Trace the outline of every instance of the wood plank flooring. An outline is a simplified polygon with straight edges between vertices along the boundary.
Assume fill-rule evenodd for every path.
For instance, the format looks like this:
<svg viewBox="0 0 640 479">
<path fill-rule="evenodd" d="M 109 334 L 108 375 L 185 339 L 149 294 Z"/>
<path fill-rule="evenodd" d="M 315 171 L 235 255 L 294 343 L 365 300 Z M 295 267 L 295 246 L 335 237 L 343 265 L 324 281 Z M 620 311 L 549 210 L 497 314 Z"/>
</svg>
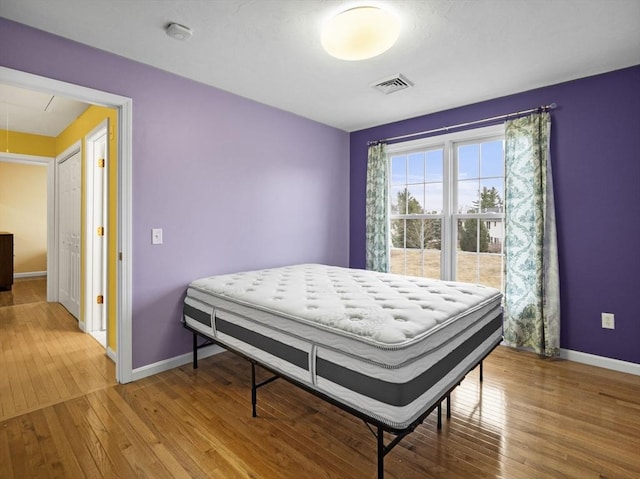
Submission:
<svg viewBox="0 0 640 479">
<path fill-rule="evenodd" d="M 115 385 L 115 364 L 105 355 L 105 351 L 94 339 L 80 331 L 76 321 L 59 303 L 46 303 L 46 280 L 42 278 L 28 279 L 16 280 L 11 291 L 0 292 L 0 421 L 100 389 Z"/>
<path fill-rule="evenodd" d="M 69 351 L 69 357 L 36 364 L 32 356 L 47 348 L 45 334 L 74 335 L 74 341 L 58 338 L 67 349 L 76 341 L 72 318 L 55 308 L 37 314 L 21 305 L 0 308 L 0 386 L 4 409 L 8 366 L 25 371 L 9 376 L 22 385 L 22 393 L 6 401 L 13 412 L 0 419 L 0 478 L 74 477 L 225 478 L 375 478 L 375 439 L 362 422 L 286 382 L 278 380 L 258 391 L 258 418 L 251 418 L 249 364 L 228 352 L 201 361 L 198 371 L 186 365 L 127 385 L 82 383 L 71 373 L 59 372 L 80 356 L 82 348 Z M 546 478 L 640 478 L 640 377 L 560 360 L 542 360 L 530 354 L 499 347 L 484 363 L 484 381 L 479 383 L 477 370 L 470 373 L 453 395 L 452 419 L 445 420 L 441 432 L 436 429 L 434 414 L 386 456 L 385 478 L 504 478 L 513 479 Z M 44 389 L 68 389 L 72 397 L 51 402 L 51 393 L 39 408 L 30 397 L 46 381 L 45 376 L 55 376 Z M 29 325 L 29 317 L 50 314 L 51 320 Z M 35 342 L 18 339 L 19 329 L 28 329 Z M 28 379 L 31 374 L 38 374 L 38 381 Z M 19 413 L 16 402 L 27 410 Z"/>
</svg>

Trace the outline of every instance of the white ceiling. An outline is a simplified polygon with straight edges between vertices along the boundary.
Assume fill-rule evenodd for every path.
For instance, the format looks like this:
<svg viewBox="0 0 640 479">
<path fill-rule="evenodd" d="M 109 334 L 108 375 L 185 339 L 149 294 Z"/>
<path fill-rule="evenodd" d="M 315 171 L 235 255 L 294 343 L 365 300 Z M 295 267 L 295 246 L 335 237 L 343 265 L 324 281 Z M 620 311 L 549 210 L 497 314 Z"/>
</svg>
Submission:
<svg viewBox="0 0 640 479">
<path fill-rule="evenodd" d="M 66 98 L 19 88 L 12 86 L 0 84 L 0 128 L 9 130 L 53 137 L 57 136 L 86 109 L 89 105 Z"/>
<path fill-rule="evenodd" d="M 640 64 L 640 0 L 408 0 L 368 1 L 368 5 L 387 5 L 400 15 L 403 27 L 399 40 L 391 50 L 375 58 L 359 62 L 347 62 L 329 57 L 320 46 L 320 29 L 324 20 L 336 11 L 365 2 L 327 0 L 0 0 L 1 16 L 187 77 L 219 88 L 348 131 L 374 126 L 634 65 Z M 386 96 L 369 85 L 400 72 L 416 86 Z M 195 32 L 192 38 L 184 43 L 165 36 L 164 27 L 171 22 L 187 25 Z"/>
</svg>

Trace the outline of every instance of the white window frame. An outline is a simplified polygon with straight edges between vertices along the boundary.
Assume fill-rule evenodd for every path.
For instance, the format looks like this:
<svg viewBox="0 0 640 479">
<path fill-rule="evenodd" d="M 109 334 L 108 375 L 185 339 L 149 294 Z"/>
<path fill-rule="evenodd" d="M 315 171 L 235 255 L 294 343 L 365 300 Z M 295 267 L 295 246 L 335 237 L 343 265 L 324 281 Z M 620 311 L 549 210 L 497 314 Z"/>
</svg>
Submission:
<svg viewBox="0 0 640 479">
<path fill-rule="evenodd" d="M 419 219 L 441 219 L 441 280 L 454 280 L 456 276 L 456 258 L 457 248 L 450 245 L 457 245 L 457 222 L 464 219 L 497 220 L 504 221 L 504 213 L 500 214 L 493 213 L 463 214 L 457 213 L 456 209 L 458 201 L 457 194 L 457 188 L 453 187 L 458 177 L 457 164 L 455 156 L 455 146 L 467 143 L 494 141 L 500 139 L 504 140 L 504 124 L 490 126 L 396 143 L 387 145 L 387 155 L 390 163 L 392 156 L 403 155 L 439 148 L 443 148 L 443 209 L 441 215 L 430 214 L 418 215 L 413 215 L 412 218 Z M 389 175 L 388 211 L 391 211 L 391 175 Z M 389 215 L 389 222 L 392 222 L 392 215 Z M 391 237 L 388 242 L 391 249 Z"/>
</svg>

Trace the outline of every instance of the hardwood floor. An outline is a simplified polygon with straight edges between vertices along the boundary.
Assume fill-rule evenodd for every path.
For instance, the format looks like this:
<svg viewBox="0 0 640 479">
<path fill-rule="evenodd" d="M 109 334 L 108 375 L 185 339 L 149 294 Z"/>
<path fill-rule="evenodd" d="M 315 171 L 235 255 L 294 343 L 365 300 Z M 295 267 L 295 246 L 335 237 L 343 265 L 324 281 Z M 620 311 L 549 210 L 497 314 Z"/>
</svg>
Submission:
<svg viewBox="0 0 640 479">
<path fill-rule="evenodd" d="M 66 372 L 74 363 L 86 363 L 91 338 L 82 346 L 69 315 L 47 303 L 0 307 L 0 386 L 2 406 L 14 411 L 0 418 L 0 478 L 50 477 L 249 478 L 375 478 L 375 439 L 362 422 L 280 379 L 260 390 L 258 396 L 258 418 L 251 418 L 249 364 L 228 352 L 201 361 L 198 371 L 187 365 L 126 385 L 108 384 L 97 385 L 86 378 L 95 372 Z M 604 478 L 640 478 L 640 377 L 565 361 L 542 360 L 530 354 L 499 347 L 484 363 L 484 381 L 479 383 L 477 370 L 470 373 L 453 395 L 452 418 L 437 432 L 434 414 L 386 456 L 385 477 L 390 478 Z M 47 360 L 33 358 L 52 347 L 46 344 L 49 334 L 59 334 L 57 350 L 67 350 L 67 357 Z M 45 395 L 37 389 L 68 391 L 71 397 L 55 400 L 50 395 L 39 406 L 29 396 Z M 21 384 L 17 401 L 5 384 Z"/>
<path fill-rule="evenodd" d="M 0 292 L 0 421 L 94 391 L 115 384 L 115 364 L 105 356 L 105 351 L 94 339 L 80 331 L 74 318 L 59 303 L 46 303 L 46 282 L 45 278 L 25 279 L 16 280 L 11 291 Z"/>
</svg>

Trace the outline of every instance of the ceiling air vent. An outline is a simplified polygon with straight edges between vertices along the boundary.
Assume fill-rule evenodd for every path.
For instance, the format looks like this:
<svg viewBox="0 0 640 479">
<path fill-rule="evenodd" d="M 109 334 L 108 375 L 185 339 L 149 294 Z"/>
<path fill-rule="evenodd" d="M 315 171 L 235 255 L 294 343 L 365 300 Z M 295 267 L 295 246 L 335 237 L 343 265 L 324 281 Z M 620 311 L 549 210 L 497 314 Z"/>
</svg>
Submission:
<svg viewBox="0 0 640 479">
<path fill-rule="evenodd" d="M 371 86 L 385 94 L 389 94 L 397 91 L 412 87 L 414 84 L 401 74 L 398 74 L 382 80 L 378 82 L 371 84 Z"/>
</svg>

